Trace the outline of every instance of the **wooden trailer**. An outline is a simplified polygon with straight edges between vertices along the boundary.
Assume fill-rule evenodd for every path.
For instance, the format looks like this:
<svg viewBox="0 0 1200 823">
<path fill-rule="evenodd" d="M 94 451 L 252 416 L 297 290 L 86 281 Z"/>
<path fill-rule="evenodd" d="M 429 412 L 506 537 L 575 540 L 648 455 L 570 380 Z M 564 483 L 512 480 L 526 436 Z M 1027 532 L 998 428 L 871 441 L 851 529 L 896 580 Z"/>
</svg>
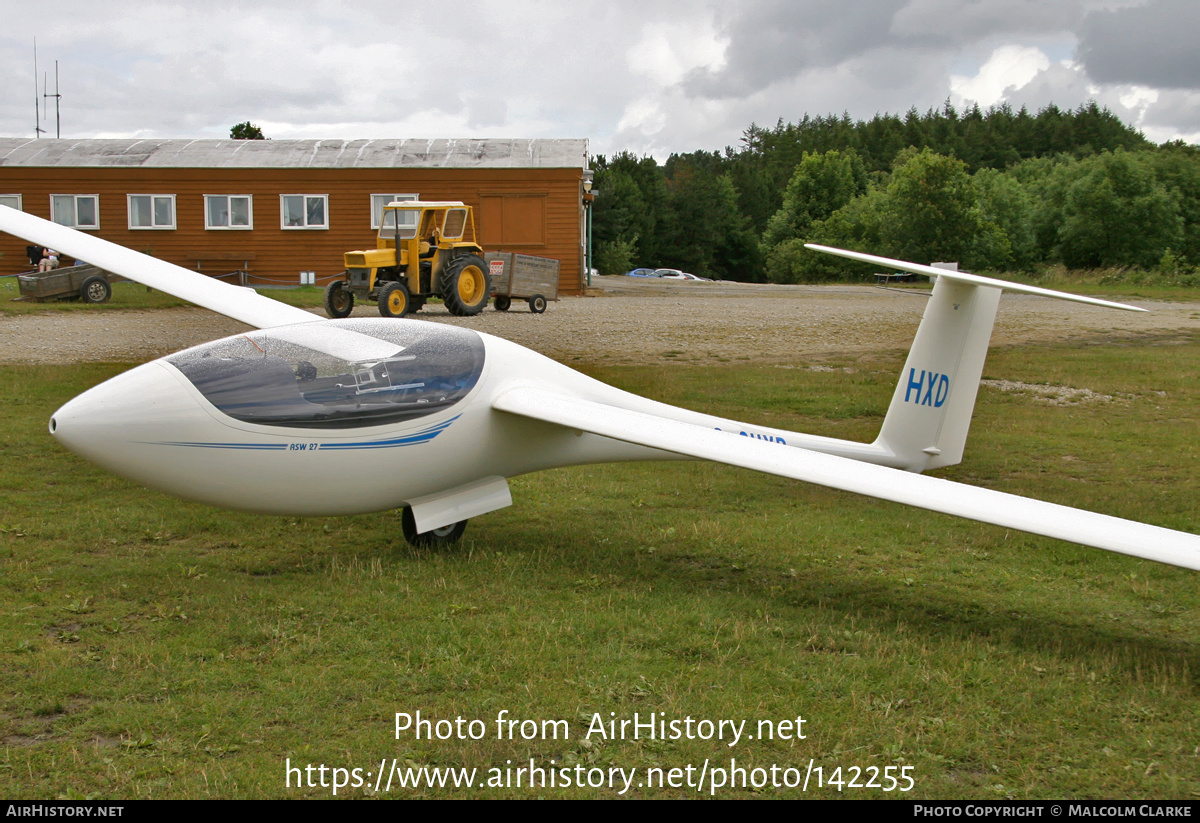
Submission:
<svg viewBox="0 0 1200 823">
<path fill-rule="evenodd" d="M 490 292 L 493 297 L 495 308 L 500 311 L 508 311 L 514 299 L 525 300 L 533 313 L 544 313 L 548 301 L 558 301 L 559 260 L 508 252 L 489 252 L 484 255 L 489 271 Z"/>
<path fill-rule="evenodd" d="M 34 272 L 18 275 L 20 298 L 38 301 L 69 299 L 80 299 L 87 303 L 106 303 L 111 296 L 111 284 L 128 280 L 89 264 L 73 266 L 55 269 L 45 272 Z"/>
</svg>

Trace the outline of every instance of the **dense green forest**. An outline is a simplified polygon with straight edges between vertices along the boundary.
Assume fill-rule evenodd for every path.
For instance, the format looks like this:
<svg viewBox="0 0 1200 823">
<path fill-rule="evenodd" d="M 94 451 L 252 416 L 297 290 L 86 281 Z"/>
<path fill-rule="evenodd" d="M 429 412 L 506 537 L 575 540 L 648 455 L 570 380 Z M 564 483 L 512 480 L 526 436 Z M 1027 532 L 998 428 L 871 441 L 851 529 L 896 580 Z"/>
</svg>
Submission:
<svg viewBox="0 0 1200 823">
<path fill-rule="evenodd" d="M 948 103 L 941 109 L 854 121 L 847 115 L 804 119 L 767 129 L 751 124 L 738 149 L 673 155 L 664 164 L 626 152 L 592 159 L 598 195 L 593 206 L 595 265 L 601 273 L 622 273 L 637 266 L 675 267 L 713 278 L 791 283 L 844 277 L 845 265 L 803 249 L 803 242 L 817 242 L 921 262 L 955 261 L 972 270 L 1034 271 L 1059 263 L 1071 269 L 1130 268 L 1156 271 L 1179 282 L 1193 282 L 1200 257 L 1200 148 L 1178 142 L 1156 146 L 1094 102 L 1069 112 L 1051 105 L 1034 114 L 1004 106 L 958 112 Z"/>
</svg>

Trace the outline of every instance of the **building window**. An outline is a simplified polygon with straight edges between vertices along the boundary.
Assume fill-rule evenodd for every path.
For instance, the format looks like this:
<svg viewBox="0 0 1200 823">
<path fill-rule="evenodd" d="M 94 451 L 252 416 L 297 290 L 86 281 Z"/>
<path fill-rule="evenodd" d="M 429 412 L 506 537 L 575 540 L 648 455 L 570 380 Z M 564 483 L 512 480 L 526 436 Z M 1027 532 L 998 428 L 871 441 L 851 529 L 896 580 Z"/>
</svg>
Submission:
<svg viewBox="0 0 1200 823">
<path fill-rule="evenodd" d="M 98 229 L 98 195 L 51 195 L 51 210 L 53 222 L 66 226 L 79 229 Z"/>
<path fill-rule="evenodd" d="M 129 229 L 175 229 L 176 225 L 175 216 L 175 195 L 153 195 L 132 194 L 127 195 L 128 203 Z"/>
<path fill-rule="evenodd" d="M 217 229 L 253 229 L 252 197 L 247 195 L 205 195 L 205 228 L 210 230 Z"/>
<path fill-rule="evenodd" d="M 19 211 L 23 210 L 22 201 L 22 196 L 18 194 L 13 195 L 0 195 L 0 206 L 6 206 Z"/>
<path fill-rule="evenodd" d="M 383 208 L 389 203 L 396 201 L 414 201 L 419 200 L 419 194 L 371 194 L 371 226 L 373 230 L 381 228 Z M 415 226 L 417 212 L 402 212 L 401 228 Z"/>
<path fill-rule="evenodd" d="M 287 229 L 328 229 L 328 195 L 281 195 L 281 227 Z"/>
</svg>

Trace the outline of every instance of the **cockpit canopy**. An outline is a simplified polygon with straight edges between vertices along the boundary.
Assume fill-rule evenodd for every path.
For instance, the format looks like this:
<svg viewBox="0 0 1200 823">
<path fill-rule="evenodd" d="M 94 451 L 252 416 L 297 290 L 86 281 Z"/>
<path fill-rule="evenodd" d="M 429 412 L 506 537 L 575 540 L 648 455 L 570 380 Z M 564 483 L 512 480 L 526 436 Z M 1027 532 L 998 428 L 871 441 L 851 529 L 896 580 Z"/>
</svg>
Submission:
<svg viewBox="0 0 1200 823">
<path fill-rule="evenodd" d="M 484 363 L 484 343 L 473 331 L 428 322 L 363 319 L 352 319 L 267 329 L 222 339 L 167 357 L 218 410 L 240 421 L 264 425 L 322 429 L 366 427 L 400 422 L 440 412 L 464 398 L 478 382 Z"/>
</svg>

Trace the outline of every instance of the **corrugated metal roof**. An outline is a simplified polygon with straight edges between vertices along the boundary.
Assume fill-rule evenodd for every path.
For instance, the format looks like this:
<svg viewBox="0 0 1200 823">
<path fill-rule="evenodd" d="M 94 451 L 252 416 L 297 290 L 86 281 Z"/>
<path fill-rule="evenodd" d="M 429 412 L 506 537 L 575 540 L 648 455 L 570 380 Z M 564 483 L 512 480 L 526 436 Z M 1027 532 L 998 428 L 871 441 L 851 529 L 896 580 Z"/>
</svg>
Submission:
<svg viewBox="0 0 1200 823">
<path fill-rule="evenodd" d="M 0 166 L 49 167 L 259 168 L 587 168 L 587 139 L 400 139 L 310 140 L 52 139 L 0 138 Z"/>
</svg>

